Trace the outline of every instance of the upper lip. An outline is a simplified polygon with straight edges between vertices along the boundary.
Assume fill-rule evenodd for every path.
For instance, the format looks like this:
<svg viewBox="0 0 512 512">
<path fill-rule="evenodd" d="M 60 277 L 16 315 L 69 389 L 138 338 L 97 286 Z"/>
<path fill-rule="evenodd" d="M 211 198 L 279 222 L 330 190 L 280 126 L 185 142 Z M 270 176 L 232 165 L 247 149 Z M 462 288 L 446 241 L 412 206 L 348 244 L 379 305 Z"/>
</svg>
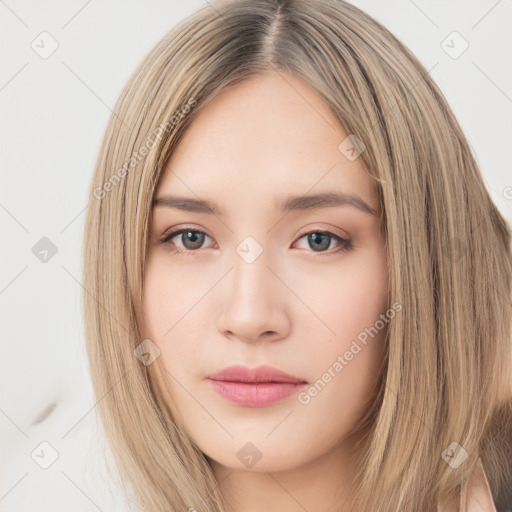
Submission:
<svg viewBox="0 0 512 512">
<path fill-rule="evenodd" d="M 241 382 L 255 383 L 272 382 L 305 383 L 307 382 L 303 378 L 296 377 L 276 368 L 269 366 L 260 366 L 255 368 L 251 368 L 239 365 L 228 367 L 216 373 L 211 374 L 207 376 L 208 379 L 220 381 Z"/>
</svg>

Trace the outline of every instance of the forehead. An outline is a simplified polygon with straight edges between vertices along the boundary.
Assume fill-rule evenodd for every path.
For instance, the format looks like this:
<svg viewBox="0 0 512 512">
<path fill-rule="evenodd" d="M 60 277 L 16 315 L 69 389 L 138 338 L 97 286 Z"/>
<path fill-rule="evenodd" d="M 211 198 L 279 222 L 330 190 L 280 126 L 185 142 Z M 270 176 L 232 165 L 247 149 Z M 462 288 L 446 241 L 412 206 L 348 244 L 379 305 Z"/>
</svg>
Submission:
<svg viewBox="0 0 512 512">
<path fill-rule="evenodd" d="M 252 78 L 225 89 L 194 119 L 168 161 L 157 190 L 157 194 L 175 193 L 205 197 L 226 197 L 258 194 L 261 198 L 333 190 L 362 196 L 366 202 L 375 202 L 375 184 L 365 171 L 362 159 L 350 160 L 339 149 L 340 144 L 348 137 L 348 133 L 338 124 L 327 105 L 302 79 L 281 71 Z"/>
</svg>

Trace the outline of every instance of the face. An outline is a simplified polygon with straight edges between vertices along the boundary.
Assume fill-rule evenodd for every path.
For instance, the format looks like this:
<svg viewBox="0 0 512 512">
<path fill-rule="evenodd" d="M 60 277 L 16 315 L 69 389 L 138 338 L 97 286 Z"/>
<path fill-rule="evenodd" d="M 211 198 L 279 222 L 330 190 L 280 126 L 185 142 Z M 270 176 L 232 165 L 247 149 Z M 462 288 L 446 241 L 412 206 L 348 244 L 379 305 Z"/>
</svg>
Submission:
<svg viewBox="0 0 512 512">
<path fill-rule="evenodd" d="M 359 158 L 347 149 L 350 140 L 317 94 L 300 79 L 285 73 L 270 73 L 246 81 L 223 91 L 193 122 L 170 159 L 156 190 L 146 268 L 143 304 L 147 333 L 161 351 L 158 362 L 163 366 L 176 420 L 208 457 L 226 467 L 259 471 L 277 471 L 299 466 L 331 451 L 364 413 L 376 388 L 377 375 L 383 358 L 386 325 L 389 320 L 385 238 L 381 229 L 377 190 Z M 215 375 L 232 365 L 245 367 L 245 371 Z M 273 367 L 266 372 L 250 372 L 262 366 Z M 285 379 L 277 370 L 295 378 Z"/>
</svg>

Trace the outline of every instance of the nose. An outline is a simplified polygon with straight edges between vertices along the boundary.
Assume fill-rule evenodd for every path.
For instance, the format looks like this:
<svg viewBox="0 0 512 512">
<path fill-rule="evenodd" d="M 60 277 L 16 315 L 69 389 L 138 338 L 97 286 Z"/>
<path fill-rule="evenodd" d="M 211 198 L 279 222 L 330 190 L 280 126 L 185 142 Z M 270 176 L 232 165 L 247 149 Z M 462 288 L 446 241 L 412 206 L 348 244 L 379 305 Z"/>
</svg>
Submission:
<svg viewBox="0 0 512 512">
<path fill-rule="evenodd" d="M 290 293 L 279 277 L 279 265 L 275 265 L 270 261 L 265 250 L 255 261 L 249 262 L 245 260 L 236 253 L 231 260 L 232 268 L 219 291 L 221 308 L 217 328 L 226 337 L 247 342 L 252 342 L 264 340 L 273 341 L 287 337 L 291 327 L 289 307 Z M 270 268 L 269 263 L 275 268 Z"/>
</svg>

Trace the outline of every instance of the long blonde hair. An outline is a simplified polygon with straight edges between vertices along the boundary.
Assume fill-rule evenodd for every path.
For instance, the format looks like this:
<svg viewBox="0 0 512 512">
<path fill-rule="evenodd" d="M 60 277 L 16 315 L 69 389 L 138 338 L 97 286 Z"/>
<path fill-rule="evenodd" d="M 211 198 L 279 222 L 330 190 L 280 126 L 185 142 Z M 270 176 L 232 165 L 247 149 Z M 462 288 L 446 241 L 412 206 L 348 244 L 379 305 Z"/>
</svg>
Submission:
<svg viewBox="0 0 512 512">
<path fill-rule="evenodd" d="M 172 418 L 160 364 L 144 365 L 133 353 L 146 336 L 141 303 L 152 198 L 162 170 L 185 130 L 216 95 L 228 86 L 266 71 L 287 71 L 305 80 L 324 100 L 347 133 L 353 134 L 366 145 L 361 161 L 377 183 L 387 241 L 390 303 L 400 302 L 403 311 L 389 323 L 385 361 L 375 402 L 357 427 L 371 428 L 360 470 L 360 484 L 354 491 L 354 509 L 376 512 L 431 511 L 445 498 L 456 496 L 465 511 L 465 492 L 470 474 L 481 457 L 498 508 L 512 498 L 512 314 L 511 301 L 512 263 L 509 228 L 488 194 L 473 154 L 449 105 L 423 65 L 394 35 L 364 12 L 343 0 L 222 0 L 206 5 L 171 30 L 141 63 L 122 92 L 106 130 L 91 185 L 84 240 L 83 269 L 85 330 L 90 369 L 102 423 L 125 486 L 133 490 L 140 510 L 225 511 L 224 499 L 206 457 Z M 450 445 L 467 451 L 467 460 L 455 470 L 442 455 Z"/>
</svg>

